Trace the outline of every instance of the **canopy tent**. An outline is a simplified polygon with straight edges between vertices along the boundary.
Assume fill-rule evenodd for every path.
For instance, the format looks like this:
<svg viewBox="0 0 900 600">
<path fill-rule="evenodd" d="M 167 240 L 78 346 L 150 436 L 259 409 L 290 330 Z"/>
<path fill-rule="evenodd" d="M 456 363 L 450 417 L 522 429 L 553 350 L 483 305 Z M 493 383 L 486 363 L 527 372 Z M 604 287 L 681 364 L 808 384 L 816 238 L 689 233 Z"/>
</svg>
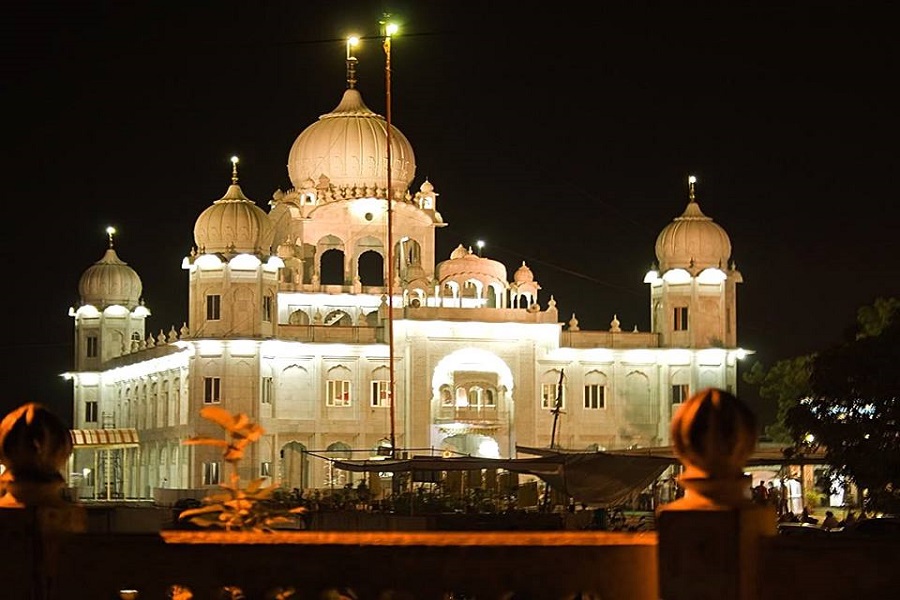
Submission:
<svg viewBox="0 0 900 600">
<path fill-rule="evenodd" d="M 417 456 L 407 459 L 363 460 L 333 460 L 335 468 L 356 472 L 405 472 L 498 469 L 538 476 L 553 488 L 570 496 L 577 502 L 608 506 L 615 505 L 626 499 L 629 495 L 650 485 L 668 466 L 668 462 L 642 457 L 617 456 L 600 452 L 580 453 L 566 453 L 555 452 L 536 458 L 499 459 L 475 457 L 441 457 Z"/>
<path fill-rule="evenodd" d="M 502 459 L 498 458 L 414 456 L 404 459 L 364 460 L 333 460 L 335 468 L 356 472 L 409 472 L 499 469 L 537 476 L 555 489 L 571 497 L 577 502 L 608 507 L 620 504 L 631 495 L 648 487 L 669 467 L 680 463 L 671 446 L 608 451 L 575 451 L 517 446 L 517 452 L 536 456 L 532 458 Z M 759 445 L 747 462 L 746 466 L 822 464 L 824 460 L 824 451 L 818 451 L 791 455 L 782 445 L 772 444 Z"/>
<path fill-rule="evenodd" d="M 464 456 L 462 457 L 415 456 L 403 459 L 347 460 L 334 459 L 332 464 L 339 469 L 355 472 L 411 472 L 434 471 L 461 471 L 487 469 L 497 469 L 538 475 L 559 473 L 563 470 L 565 459 L 561 456 L 524 459 L 507 459 Z"/>
<path fill-rule="evenodd" d="M 817 465 L 826 463 L 824 448 L 818 447 L 814 450 L 808 450 L 802 453 L 794 452 L 790 446 L 773 443 L 760 443 L 743 466 L 748 467 L 794 465 Z M 607 453 L 622 456 L 641 457 L 665 461 L 671 464 L 680 464 L 672 446 L 655 447 L 607 451 Z M 530 454 L 543 455 L 549 451 L 545 449 L 539 449 L 518 447 L 518 450 Z"/>
</svg>

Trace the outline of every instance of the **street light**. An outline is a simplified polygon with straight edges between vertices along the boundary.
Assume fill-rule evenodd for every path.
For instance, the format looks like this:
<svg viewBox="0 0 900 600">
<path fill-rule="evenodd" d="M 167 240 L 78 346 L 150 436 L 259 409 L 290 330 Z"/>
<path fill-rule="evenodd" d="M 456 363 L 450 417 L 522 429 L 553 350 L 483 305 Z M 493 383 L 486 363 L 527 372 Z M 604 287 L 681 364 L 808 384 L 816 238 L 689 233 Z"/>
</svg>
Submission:
<svg viewBox="0 0 900 600">
<path fill-rule="evenodd" d="M 485 244 L 486 243 L 482 240 L 477 240 L 476 245 L 478 249 L 478 256 L 481 257 L 482 255 L 482 250 Z"/>
<path fill-rule="evenodd" d="M 385 14 L 384 19 L 380 23 L 383 29 L 383 47 L 385 56 L 386 145 L 386 154 L 387 164 L 386 171 L 387 191 L 387 241 L 388 279 L 387 285 L 388 293 L 388 340 L 389 348 L 390 434 L 391 458 L 396 458 L 396 428 L 395 424 L 396 416 L 395 408 L 396 396 L 393 313 L 394 250 L 393 245 L 393 194 L 391 177 L 392 173 L 391 112 L 391 40 L 393 35 L 397 33 L 398 29 L 397 25 L 386 20 L 391 15 Z"/>
</svg>

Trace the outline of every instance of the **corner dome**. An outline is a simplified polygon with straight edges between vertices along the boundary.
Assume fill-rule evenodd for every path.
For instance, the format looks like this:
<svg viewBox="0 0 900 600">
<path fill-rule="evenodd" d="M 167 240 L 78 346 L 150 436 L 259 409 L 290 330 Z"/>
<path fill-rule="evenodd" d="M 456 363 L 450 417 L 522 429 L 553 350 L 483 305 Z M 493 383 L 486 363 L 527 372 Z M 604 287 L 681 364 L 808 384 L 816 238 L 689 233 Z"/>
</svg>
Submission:
<svg viewBox="0 0 900 600">
<path fill-rule="evenodd" d="M 251 200 L 245 197 L 235 178 L 224 196 L 203 211 L 197 219 L 194 226 L 194 238 L 196 246 L 201 253 L 209 253 L 238 254 L 242 253 L 270 255 L 274 234 L 274 229 L 267 214 Z"/>
<path fill-rule="evenodd" d="M 350 187 L 387 189 L 387 121 L 366 106 L 359 91 L 350 87 L 344 93 L 338 106 L 301 132 L 290 149 L 287 167 L 290 180 L 295 189 L 302 189 L 306 180 L 319 181 L 323 174 L 331 183 L 339 188 Z M 412 146 L 402 132 L 391 124 L 392 187 L 395 191 L 406 192 L 415 177 L 416 164 Z"/>
<path fill-rule="evenodd" d="M 530 283 L 534 281 L 534 276 L 532 270 L 528 267 L 524 261 L 523 261 L 521 266 L 518 268 L 514 274 L 514 282 L 518 284 L 526 283 Z"/>
<path fill-rule="evenodd" d="M 101 310 L 114 305 L 119 305 L 131 310 L 139 306 L 142 292 L 142 282 L 136 271 L 119 258 L 114 248 L 110 245 L 101 259 L 85 270 L 79 280 L 78 287 L 80 299 L 83 305 L 89 304 Z"/>
<path fill-rule="evenodd" d="M 661 273 L 676 268 L 683 268 L 695 274 L 709 267 L 723 269 L 727 267 L 732 247 L 729 237 L 723 228 L 703 213 L 695 200 L 691 199 L 682 215 L 676 218 L 661 231 L 656 240 L 655 250 Z"/>
</svg>

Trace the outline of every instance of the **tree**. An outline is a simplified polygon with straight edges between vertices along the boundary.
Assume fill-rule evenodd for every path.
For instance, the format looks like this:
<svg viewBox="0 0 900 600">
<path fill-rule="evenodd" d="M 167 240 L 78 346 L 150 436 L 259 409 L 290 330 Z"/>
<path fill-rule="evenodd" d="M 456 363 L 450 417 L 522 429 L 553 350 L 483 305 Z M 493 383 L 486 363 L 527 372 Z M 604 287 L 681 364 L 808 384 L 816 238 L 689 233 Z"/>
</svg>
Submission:
<svg viewBox="0 0 900 600">
<path fill-rule="evenodd" d="M 754 363 L 749 372 L 744 374 L 743 379 L 746 383 L 758 386 L 758 397 L 777 405 L 776 422 L 765 427 L 765 434 L 775 441 L 789 443 L 793 440 L 785 422 L 787 415 L 800 399 L 810 394 L 809 377 L 814 355 L 805 355 L 776 362 L 768 371 L 761 362 Z"/>
<path fill-rule="evenodd" d="M 878 299 L 872 307 L 863 307 L 858 313 L 860 330 L 855 339 L 847 341 L 815 355 L 809 375 L 809 393 L 787 411 L 785 422 L 798 448 L 809 441 L 824 448 L 831 475 L 850 480 L 867 493 L 866 509 L 893 512 L 900 510 L 900 322 L 897 299 Z"/>
</svg>

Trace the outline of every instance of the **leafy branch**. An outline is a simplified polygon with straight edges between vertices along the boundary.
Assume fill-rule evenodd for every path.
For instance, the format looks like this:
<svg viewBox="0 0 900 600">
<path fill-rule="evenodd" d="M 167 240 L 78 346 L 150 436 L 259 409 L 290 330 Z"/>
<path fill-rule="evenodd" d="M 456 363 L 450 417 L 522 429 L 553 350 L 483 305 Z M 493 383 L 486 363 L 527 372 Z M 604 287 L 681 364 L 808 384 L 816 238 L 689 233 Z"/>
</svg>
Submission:
<svg viewBox="0 0 900 600">
<path fill-rule="evenodd" d="M 182 511 L 179 518 L 206 528 L 219 528 L 230 530 L 270 531 L 281 526 L 296 524 L 295 515 L 306 511 L 305 507 L 297 507 L 288 509 L 270 502 L 277 486 L 262 487 L 266 478 L 258 478 L 241 487 L 238 464 L 244 457 L 245 450 L 250 444 L 259 440 L 265 431 L 259 424 L 252 422 L 245 413 L 233 414 L 219 406 L 206 406 L 199 412 L 202 417 L 222 427 L 226 434 L 225 439 L 196 436 L 182 442 L 183 445 L 205 445 L 223 448 L 223 460 L 230 465 L 229 483 L 219 484 L 221 491 L 204 496 L 200 507 Z"/>
</svg>

